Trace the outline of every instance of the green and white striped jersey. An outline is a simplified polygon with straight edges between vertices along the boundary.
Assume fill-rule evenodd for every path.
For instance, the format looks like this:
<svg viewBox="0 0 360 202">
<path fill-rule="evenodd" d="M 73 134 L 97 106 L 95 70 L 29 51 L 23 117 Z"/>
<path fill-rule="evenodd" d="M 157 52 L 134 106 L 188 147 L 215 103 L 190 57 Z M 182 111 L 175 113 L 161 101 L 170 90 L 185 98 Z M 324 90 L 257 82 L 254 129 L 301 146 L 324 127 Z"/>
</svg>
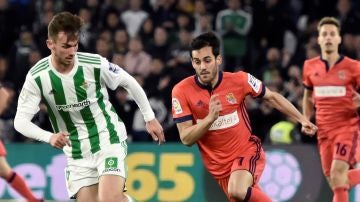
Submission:
<svg viewBox="0 0 360 202">
<path fill-rule="evenodd" d="M 96 54 L 84 53 L 79 52 L 76 54 L 74 67 L 71 72 L 65 75 L 57 72 L 51 63 L 51 56 L 44 58 L 31 68 L 28 74 L 19 98 L 17 114 L 31 114 L 32 118 L 39 110 L 38 106 L 41 100 L 46 104 L 49 116 L 54 132 L 67 131 L 70 135 L 71 147 L 65 146 L 64 151 L 67 156 L 74 159 L 79 159 L 85 156 L 98 151 L 102 148 L 110 144 L 119 143 L 127 138 L 125 127 L 109 101 L 106 86 L 112 89 L 116 89 L 119 85 L 125 87 L 134 97 L 144 115 L 146 121 L 154 118 L 154 114 L 150 107 L 145 94 L 142 89 L 131 76 L 118 66 L 107 61 L 108 60 Z M 24 130 L 23 134 L 27 136 L 35 136 L 24 134 L 28 132 Z M 34 138 L 44 140 L 44 137 Z"/>
</svg>

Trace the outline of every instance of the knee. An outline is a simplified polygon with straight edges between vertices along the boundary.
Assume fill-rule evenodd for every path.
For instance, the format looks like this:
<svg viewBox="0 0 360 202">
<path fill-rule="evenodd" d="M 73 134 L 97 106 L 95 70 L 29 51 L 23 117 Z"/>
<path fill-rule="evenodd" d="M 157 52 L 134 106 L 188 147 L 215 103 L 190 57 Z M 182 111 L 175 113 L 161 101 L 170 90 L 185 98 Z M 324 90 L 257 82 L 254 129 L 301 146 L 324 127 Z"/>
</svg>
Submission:
<svg viewBox="0 0 360 202">
<path fill-rule="evenodd" d="M 347 170 L 345 169 L 333 168 L 335 169 L 331 169 L 330 174 L 330 183 L 333 188 L 339 186 L 345 185 L 347 182 Z"/>
<path fill-rule="evenodd" d="M 246 197 L 248 189 L 248 187 L 243 187 L 237 188 L 229 186 L 228 191 L 229 196 L 232 198 L 237 200 L 244 201 L 244 200 Z"/>
</svg>

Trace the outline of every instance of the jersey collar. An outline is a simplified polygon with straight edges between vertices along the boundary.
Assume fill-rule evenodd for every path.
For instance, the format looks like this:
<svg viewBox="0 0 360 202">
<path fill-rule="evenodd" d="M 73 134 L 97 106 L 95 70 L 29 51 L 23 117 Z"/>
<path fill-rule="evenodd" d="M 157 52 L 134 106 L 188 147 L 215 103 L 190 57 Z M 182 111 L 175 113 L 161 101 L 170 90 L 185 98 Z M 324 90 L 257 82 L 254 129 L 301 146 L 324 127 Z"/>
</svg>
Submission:
<svg viewBox="0 0 360 202">
<path fill-rule="evenodd" d="M 219 77 L 218 80 L 215 86 L 213 87 L 215 88 L 211 88 L 211 86 L 200 83 L 198 76 L 196 74 L 194 77 L 196 83 L 200 88 L 205 89 L 211 92 L 213 90 L 217 88 L 220 84 L 222 80 L 223 76 L 223 72 L 221 71 L 219 71 L 219 75 L 218 73 Z"/>
<path fill-rule="evenodd" d="M 330 67 L 328 63 L 325 59 L 324 60 L 321 54 L 320 56 L 320 60 L 325 63 L 326 69 L 326 71 L 329 71 Z M 336 61 L 335 65 L 339 63 L 344 59 L 344 55 L 340 54 L 340 56 L 338 60 Z"/>
</svg>

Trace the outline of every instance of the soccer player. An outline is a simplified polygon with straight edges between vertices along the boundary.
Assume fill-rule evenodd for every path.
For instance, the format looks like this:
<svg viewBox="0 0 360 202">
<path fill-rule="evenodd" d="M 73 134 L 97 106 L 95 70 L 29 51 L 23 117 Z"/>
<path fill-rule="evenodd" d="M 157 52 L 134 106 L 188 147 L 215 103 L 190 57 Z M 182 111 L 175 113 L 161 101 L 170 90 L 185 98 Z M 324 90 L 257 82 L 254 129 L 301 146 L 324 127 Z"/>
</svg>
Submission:
<svg viewBox="0 0 360 202">
<path fill-rule="evenodd" d="M 359 117 L 356 111 L 356 104 L 352 99 L 356 95 L 355 91 L 360 87 L 360 63 L 345 56 L 339 54 L 339 46 L 341 42 L 340 29 L 340 24 L 338 20 L 332 17 L 324 17 L 319 21 L 318 28 L 318 43 L 321 49 L 321 56 L 304 61 L 303 78 L 303 83 L 305 87 L 303 101 L 303 114 L 309 120 L 316 108 L 316 124 L 319 128 L 317 136 L 323 172 L 327 179 L 334 193 L 333 202 L 344 202 L 348 201 L 348 189 L 355 184 L 359 183 L 360 179 L 360 170 L 355 169 L 350 171 L 349 170 L 359 159 L 354 158 L 359 151 L 357 144 L 359 136 Z"/>
<path fill-rule="evenodd" d="M 1 140 L 0 143 L 0 177 L 2 178 L 14 189 L 29 202 L 39 202 L 44 200 L 38 199 L 36 198 L 27 185 L 23 178 L 14 171 L 12 169 L 8 163 L 6 159 L 6 156 L 7 152 Z M 6 108 L 8 104 L 8 100 L 10 95 L 7 91 L 3 86 L 0 86 L 0 114 L 3 113 Z"/>
<path fill-rule="evenodd" d="M 230 201 L 257 201 L 266 202 L 271 200 L 259 189 L 258 182 L 265 165 L 265 156 L 259 138 L 252 134 L 244 100 L 247 95 L 265 99 L 269 104 L 302 124 L 302 130 L 309 135 L 313 135 L 317 129 L 315 125 L 310 122 L 287 100 L 281 95 L 266 88 L 262 82 L 250 74 L 242 71 L 234 73 L 219 71 L 222 60 L 220 53 L 220 41 L 211 31 L 198 36 L 192 40 L 190 47 L 193 68 L 197 74 L 184 79 L 173 88 L 172 95 L 172 111 L 174 120 L 177 124 L 182 143 L 189 146 L 197 143 L 205 166 L 216 180 L 227 196 Z"/>
<path fill-rule="evenodd" d="M 131 201 L 132 199 L 123 193 L 123 189 L 127 175 L 124 159 L 127 153 L 127 147 L 126 140 L 127 136 L 125 126 L 116 113 L 108 99 L 108 94 L 106 88 L 115 89 L 119 86 L 124 87 L 133 96 L 143 115 L 147 130 L 155 141 L 160 144 L 165 141 L 162 127 L 158 122 L 143 90 L 133 77 L 126 73 L 123 69 L 97 54 L 78 52 L 79 31 L 83 23 L 79 17 L 68 12 L 61 12 L 54 16 L 48 26 L 48 34 L 47 47 L 51 50 L 51 55 L 41 60 L 29 70 L 19 98 L 17 111 L 14 123 L 16 129 L 24 135 L 41 141 L 50 143 L 53 147 L 62 149 L 67 157 L 67 166 L 65 170 L 68 194 L 71 198 L 75 198 L 80 202 L 94 202 L 98 201 L 115 202 Z M 38 105 L 42 99 L 47 106 L 48 112 L 51 123 L 55 132 L 44 131 L 30 121 L 39 109 Z"/>
</svg>

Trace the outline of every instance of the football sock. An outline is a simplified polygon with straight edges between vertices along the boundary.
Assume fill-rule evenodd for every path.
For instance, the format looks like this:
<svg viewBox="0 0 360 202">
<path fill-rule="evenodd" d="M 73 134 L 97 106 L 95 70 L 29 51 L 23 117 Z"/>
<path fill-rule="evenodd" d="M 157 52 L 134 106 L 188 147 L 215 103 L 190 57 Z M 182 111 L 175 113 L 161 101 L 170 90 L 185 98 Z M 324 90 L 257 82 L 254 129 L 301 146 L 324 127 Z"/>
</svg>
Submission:
<svg viewBox="0 0 360 202">
<path fill-rule="evenodd" d="M 29 188 L 26 184 L 23 178 L 19 175 L 18 175 L 13 171 L 11 175 L 6 179 L 7 181 L 11 186 L 13 188 L 20 194 L 30 202 L 33 202 L 38 201 Z"/>
<path fill-rule="evenodd" d="M 246 194 L 244 201 L 245 202 L 271 202 L 271 200 L 261 189 L 254 187 L 249 187 Z"/>
<path fill-rule="evenodd" d="M 128 202 L 136 202 L 133 198 L 126 194 L 125 195 L 128 200 Z"/>
<path fill-rule="evenodd" d="M 338 186 L 340 187 L 335 187 L 333 190 L 334 195 L 333 196 L 333 202 L 348 202 L 348 187 L 344 186 Z"/>
<path fill-rule="evenodd" d="M 352 187 L 360 183 L 360 169 L 352 169 L 348 171 L 349 186 Z"/>
</svg>

